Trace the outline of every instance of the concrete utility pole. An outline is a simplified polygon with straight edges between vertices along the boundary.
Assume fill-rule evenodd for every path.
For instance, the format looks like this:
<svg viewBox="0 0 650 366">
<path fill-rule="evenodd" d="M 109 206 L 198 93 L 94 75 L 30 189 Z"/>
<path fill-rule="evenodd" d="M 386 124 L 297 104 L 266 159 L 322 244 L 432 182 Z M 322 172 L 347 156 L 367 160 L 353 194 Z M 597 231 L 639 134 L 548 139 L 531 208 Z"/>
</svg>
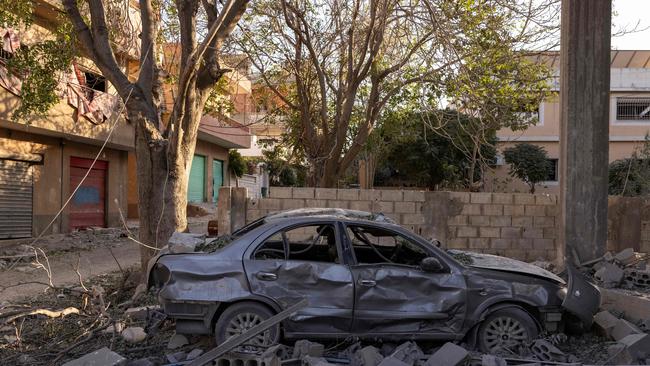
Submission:
<svg viewBox="0 0 650 366">
<path fill-rule="evenodd" d="M 561 48 L 560 101 L 561 115 L 560 203 L 561 207 L 560 247 L 566 250 L 565 255 L 573 261 L 585 262 L 603 255 L 606 248 L 607 234 L 609 118 L 611 18 L 611 0 L 563 0 L 561 12 Z"/>
</svg>

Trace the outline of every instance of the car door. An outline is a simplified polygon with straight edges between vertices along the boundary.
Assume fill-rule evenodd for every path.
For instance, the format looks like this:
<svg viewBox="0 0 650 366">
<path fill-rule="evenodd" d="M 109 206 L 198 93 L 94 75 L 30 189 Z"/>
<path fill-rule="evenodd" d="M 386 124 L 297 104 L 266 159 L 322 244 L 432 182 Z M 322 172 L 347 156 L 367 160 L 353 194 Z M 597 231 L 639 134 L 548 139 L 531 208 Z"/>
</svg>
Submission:
<svg viewBox="0 0 650 366">
<path fill-rule="evenodd" d="M 419 266 L 422 259 L 428 257 L 436 257 L 435 250 L 395 230 L 371 224 L 345 224 L 346 245 L 351 246 L 354 257 L 354 262 L 351 267 L 355 284 L 355 293 L 354 320 L 351 332 L 362 335 L 394 335 L 401 337 L 406 335 L 427 338 L 455 338 L 461 335 L 463 322 L 466 312 L 466 287 L 463 275 L 441 261 L 443 269 L 437 273 L 423 271 Z"/>
<path fill-rule="evenodd" d="M 292 316 L 284 323 L 285 334 L 289 336 L 312 335 L 335 335 L 349 332 L 351 327 L 354 294 L 352 276 L 349 266 L 343 262 L 341 254 L 341 237 L 340 228 L 332 221 L 297 224 L 275 229 L 249 248 L 244 258 L 244 266 L 253 294 L 270 298 L 285 308 L 305 297 L 309 300 L 309 305 Z"/>
</svg>

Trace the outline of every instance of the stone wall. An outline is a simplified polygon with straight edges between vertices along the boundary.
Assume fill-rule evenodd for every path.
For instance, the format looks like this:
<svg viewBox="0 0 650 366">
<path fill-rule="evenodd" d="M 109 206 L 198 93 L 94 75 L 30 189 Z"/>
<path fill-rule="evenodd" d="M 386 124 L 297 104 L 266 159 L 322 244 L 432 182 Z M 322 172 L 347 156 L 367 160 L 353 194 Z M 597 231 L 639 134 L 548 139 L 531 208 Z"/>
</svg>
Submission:
<svg viewBox="0 0 650 366">
<path fill-rule="evenodd" d="M 556 195 L 508 193 L 433 192 L 402 190 L 380 190 L 271 187 L 268 198 L 247 198 L 245 207 L 237 208 L 242 212 L 234 216 L 244 217 L 249 222 L 274 211 L 302 208 L 341 208 L 383 213 L 405 227 L 428 239 L 439 239 L 444 247 L 506 256 L 528 261 L 540 259 L 555 260 L 557 256 L 559 209 Z M 610 197 L 610 239 L 608 246 L 610 250 L 619 250 L 628 247 L 650 252 L 650 213 L 648 199 L 638 202 L 627 203 L 627 198 Z M 624 234 L 617 234 L 621 225 L 625 227 Z M 222 197 L 220 192 L 220 206 Z"/>
</svg>

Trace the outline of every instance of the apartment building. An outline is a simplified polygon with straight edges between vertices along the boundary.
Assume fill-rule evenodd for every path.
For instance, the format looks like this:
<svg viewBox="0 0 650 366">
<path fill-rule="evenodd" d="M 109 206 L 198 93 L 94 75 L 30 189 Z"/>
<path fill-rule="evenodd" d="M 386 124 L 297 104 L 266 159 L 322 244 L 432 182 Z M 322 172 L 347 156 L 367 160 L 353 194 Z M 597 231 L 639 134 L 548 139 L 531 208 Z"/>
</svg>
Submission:
<svg viewBox="0 0 650 366">
<path fill-rule="evenodd" d="M 611 52 L 611 81 L 609 131 L 609 162 L 629 157 L 643 144 L 646 135 L 650 133 L 650 50 L 617 50 Z M 496 169 L 486 177 L 486 190 L 497 192 L 527 192 L 529 188 L 524 182 L 508 175 L 509 166 L 505 163 L 501 152 L 508 147 L 523 142 L 543 146 L 546 150 L 553 168 L 549 171 L 548 179 L 535 188 L 537 193 L 559 193 L 560 123 L 559 88 L 559 69 L 560 59 L 559 52 L 550 52 L 536 57 L 538 62 L 544 62 L 556 72 L 552 85 L 553 95 L 540 104 L 536 117 L 536 124 L 523 131 L 514 132 L 508 129 L 503 129 L 497 132 L 499 154 Z"/>
</svg>

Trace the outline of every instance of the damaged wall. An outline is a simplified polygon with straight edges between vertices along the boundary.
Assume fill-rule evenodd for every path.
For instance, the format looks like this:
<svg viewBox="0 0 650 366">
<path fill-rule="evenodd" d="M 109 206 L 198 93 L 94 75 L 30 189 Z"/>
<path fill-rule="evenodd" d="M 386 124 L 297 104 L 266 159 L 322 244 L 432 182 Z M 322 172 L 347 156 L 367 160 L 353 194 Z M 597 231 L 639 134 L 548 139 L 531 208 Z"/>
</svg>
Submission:
<svg viewBox="0 0 650 366">
<path fill-rule="evenodd" d="M 437 238 L 445 247 L 501 255 L 528 261 L 540 259 L 554 260 L 556 256 L 558 213 L 557 196 L 548 194 L 444 192 L 439 191 L 379 190 L 271 187 L 268 198 L 247 198 L 245 207 L 232 209 L 246 214 L 246 223 L 274 211 L 311 207 L 341 208 L 384 213 L 402 225 L 426 238 Z M 638 251 L 650 251 L 650 200 L 610 197 L 610 250 L 619 250 L 631 246 Z M 222 211 L 226 205 L 221 205 L 218 210 Z"/>
</svg>

